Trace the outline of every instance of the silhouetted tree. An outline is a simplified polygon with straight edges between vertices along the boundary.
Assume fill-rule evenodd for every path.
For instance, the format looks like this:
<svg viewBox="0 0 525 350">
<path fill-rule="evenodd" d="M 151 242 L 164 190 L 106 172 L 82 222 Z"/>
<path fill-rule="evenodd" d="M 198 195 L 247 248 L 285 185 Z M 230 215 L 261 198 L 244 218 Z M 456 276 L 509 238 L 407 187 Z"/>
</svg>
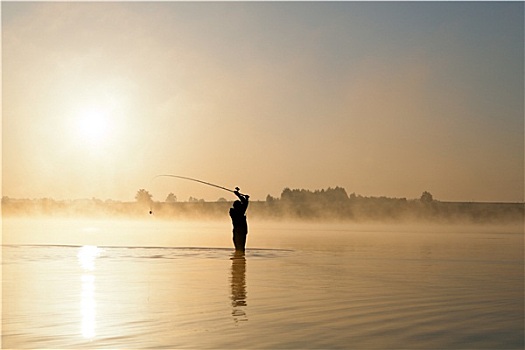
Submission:
<svg viewBox="0 0 525 350">
<path fill-rule="evenodd" d="M 140 189 L 137 193 L 135 197 L 135 200 L 139 203 L 150 204 L 152 201 L 152 196 L 149 192 L 144 189 Z"/>
<path fill-rule="evenodd" d="M 429 203 L 433 201 L 433 197 L 432 194 L 426 191 L 424 191 L 421 196 L 420 199 L 421 202 L 425 203 Z"/>
<path fill-rule="evenodd" d="M 165 200 L 166 203 L 172 203 L 177 202 L 177 198 L 173 193 L 169 193 Z"/>
<path fill-rule="evenodd" d="M 349 198 L 347 193 L 345 189 L 340 187 L 334 187 L 336 188 L 331 188 L 312 191 L 303 189 L 296 189 L 290 190 L 289 188 L 285 188 L 281 194 L 281 199 L 286 201 L 290 201 L 295 203 L 316 202 L 344 202 Z"/>
<path fill-rule="evenodd" d="M 330 188 L 327 189 L 324 193 L 324 197 L 329 200 L 332 201 L 345 201 L 349 198 L 347 193 L 345 189 L 341 187 L 335 187 L 334 189 Z"/>
<path fill-rule="evenodd" d="M 292 194 L 292 190 L 291 192 L 290 188 L 286 187 L 287 188 L 284 188 L 281 194 L 281 199 L 284 200 L 291 200 L 293 195 Z"/>
<path fill-rule="evenodd" d="M 266 202 L 273 202 L 277 199 L 275 198 L 269 194 L 268 194 L 266 198 Z"/>
</svg>

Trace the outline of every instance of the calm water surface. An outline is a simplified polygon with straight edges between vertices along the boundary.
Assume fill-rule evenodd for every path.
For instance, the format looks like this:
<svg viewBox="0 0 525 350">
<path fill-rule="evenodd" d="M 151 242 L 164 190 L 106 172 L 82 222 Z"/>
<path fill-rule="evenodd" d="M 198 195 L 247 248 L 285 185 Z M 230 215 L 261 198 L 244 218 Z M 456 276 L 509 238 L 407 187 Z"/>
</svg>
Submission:
<svg viewBox="0 0 525 350">
<path fill-rule="evenodd" d="M 251 222 L 246 255 L 235 255 L 231 248 L 229 223 L 189 223 L 17 220 L 4 220 L 2 256 L 2 347 L 15 349 L 32 348 L 74 349 L 83 348 L 190 348 L 194 349 L 257 348 L 287 349 L 326 348 L 503 349 L 522 349 L 524 345 L 524 296 L 523 227 L 443 226 L 424 227 L 406 226 L 275 224 Z"/>
</svg>

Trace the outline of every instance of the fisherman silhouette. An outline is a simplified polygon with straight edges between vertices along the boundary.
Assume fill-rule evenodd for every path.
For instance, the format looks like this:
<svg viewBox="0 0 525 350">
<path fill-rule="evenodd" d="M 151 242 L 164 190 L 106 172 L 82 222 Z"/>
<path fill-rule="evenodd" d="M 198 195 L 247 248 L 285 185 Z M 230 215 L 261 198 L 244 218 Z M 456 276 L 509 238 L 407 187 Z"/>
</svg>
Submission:
<svg viewBox="0 0 525 350">
<path fill-rule="evenodd" d="M 237 187 L 233 193 L 240 199 L 233 202 L 233 207 L 229 209 L 229 214 L 232 220 L 233 228 L 233 240 L 236 251 L 245 251 L 246 237 L 248 233 L 247 219 L 245 214 L 249 203 L 249 195 L 245 195 L 240 193 Z"/>
</svg>

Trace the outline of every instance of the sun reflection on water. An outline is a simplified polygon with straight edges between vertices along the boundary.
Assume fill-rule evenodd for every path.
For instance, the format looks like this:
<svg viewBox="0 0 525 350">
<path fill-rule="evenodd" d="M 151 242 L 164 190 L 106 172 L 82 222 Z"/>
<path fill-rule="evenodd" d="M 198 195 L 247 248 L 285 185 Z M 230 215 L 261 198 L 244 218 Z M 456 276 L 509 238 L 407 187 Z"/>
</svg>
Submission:
<svg viewBox="0 0 525 350">
<path fill-rule="evenodd" d="M 93 271 L 95 268 L 95 259 L 101 254 L 101 249 L 96 246 L 87 245 L 81 247 L 77 255 L 80 266 L 86 271 Z"/>
<path fill-rule="evenodd" d="M 101 249 L 95 246 L 82 246 L 77 255 L 79 264 L 84 271 L 81 277 L 81 302 L 80 309 L 82 321 L 81 326 L 82 336 L 86 339 L 92 340 L 95 336 L 96 320 L 95 281 L 95 277 L 92 272 L 95 270 L 95 260 L 101 254 Z"/>
<path fill-rule="evenodd" d="M 87 339 L 93 339 L 95 336 L 96 312 L 96 306 L 94 294 L 95 288 L 95 277 L 90 274 L 83 274 L 82 277 L 81 306 L 82 324 L 81 322 L 82 336 Z"/>
</svg>

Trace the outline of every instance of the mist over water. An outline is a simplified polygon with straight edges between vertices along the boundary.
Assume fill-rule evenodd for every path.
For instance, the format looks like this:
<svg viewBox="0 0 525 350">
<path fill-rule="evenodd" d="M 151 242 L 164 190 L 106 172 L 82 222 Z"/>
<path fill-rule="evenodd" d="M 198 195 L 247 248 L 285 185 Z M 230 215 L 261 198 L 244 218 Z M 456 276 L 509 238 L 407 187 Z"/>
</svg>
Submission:
<svg viewBox="0 0 525 350">
<path fill-rule="evenodd" d="M 426 190 L 419 199 L 376 197 L 364 197 L 353 193 L 348 195 L 344 188 L 336 187 L 313 191 L 285 188 L 279 199 L 268 195 L 265 201 L 250 200 L 249 211 L 250 218 L 260 221 L 303 221 L 312 224 L 323 222 L 367 223 L 402 224 L 447 224 L 522 225 L 524 221 L 525 209 L 524 203 L 443 202 L 435 199 Z M 24 218 L 31 217 L 64 218 L 75 220 L 86 218 L 96 219 L 145 220 L 159 219 L 178 222 L 193 221 L 223 221 L 233 203 L 223 198 L 215 202 L 208 202 L 192 197 L 186 202 L 179 202 L 172 192 L 164 202 L 154 201 L 151 194 L 146 189 L 141 189 L 136 193 L 136 202 L 125 202 L 99 199 L 55 200 L 50 198 L 32 199 L 15 199 L 7 197 L 2 197 L 2 216 L 8 218 Z"/>
<path fill-rule="evenodd" d="M 3 219 L 3 298 L 2 343 L 7 348 L 221 348 L 426 348 L 493 348 L 523 349 L 523 227 L 518 225 L 403 225 L 250 221 L 246 255 L 233 254 L 230 221 L 167 221 L 154 218 L 143 220 L 45 219 Z"/>
</svg>

